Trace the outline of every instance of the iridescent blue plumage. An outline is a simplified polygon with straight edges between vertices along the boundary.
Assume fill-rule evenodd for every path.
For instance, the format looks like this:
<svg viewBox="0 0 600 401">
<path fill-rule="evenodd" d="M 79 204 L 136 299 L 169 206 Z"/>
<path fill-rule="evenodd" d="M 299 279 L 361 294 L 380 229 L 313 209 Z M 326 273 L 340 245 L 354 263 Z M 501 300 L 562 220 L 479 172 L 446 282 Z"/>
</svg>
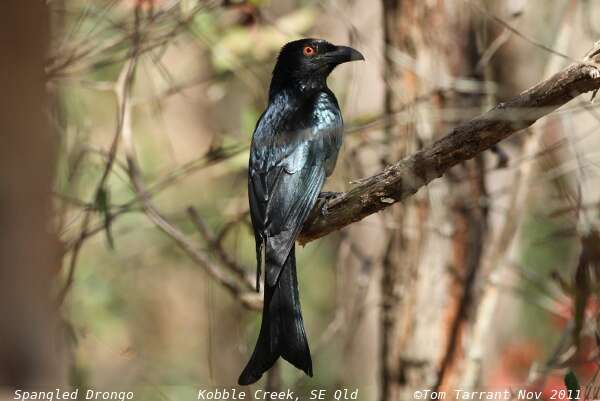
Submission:
<svg viewBox="0 0 600 401">
<path fill-rule="evenodd" d="M 249 165 L 249 196 L 251 217 L 255 235 L 257 260 L 257 286 L 259 285 L 261 266 L 265 266 L 265 299 L 261 329 L 254 353 L 238 380 L 241 385 L 255 382 L 281 356 L 312 377 L 312 362 L 301 315 L 297 284 L 294 243 L 323 186 L 326 178 L 333 171 L 342 142 L 343 124 L 338 102 L 326 84 L 326 78 L 335 66 L 344 62 L 363 58 L 356 50 L 342 46 L 335 46 L 323 40 L 304 39 L 289 43 L 283 47 L 274 70 L 269 95 L 269 104 L 257 123 L 252 140 Z"/>
</svg>

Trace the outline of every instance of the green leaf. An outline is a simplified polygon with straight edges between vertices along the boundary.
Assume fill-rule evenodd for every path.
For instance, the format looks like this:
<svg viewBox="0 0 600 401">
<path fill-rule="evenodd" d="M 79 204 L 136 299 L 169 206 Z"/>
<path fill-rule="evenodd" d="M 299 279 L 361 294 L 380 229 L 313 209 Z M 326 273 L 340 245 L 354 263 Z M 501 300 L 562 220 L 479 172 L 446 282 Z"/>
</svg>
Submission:
<svg viewBox="0 0 600 401">
<path fill-rule="evenodd" d="M 585 241 L 582 241 L 582 248 L 578 265 L 575 274 L 574 285 L 575 289 L 574 296 L 574 317 L 573 342 L 577 347 L 580 343 L 580 335 L 584 325 L 585 313 L 590 295 L 589 262 L 589 257 L 588 246 Z"/>
<path fill-rule="evenodd" d="M 575 374 L 572 370 L 569 370 L 565 376 L 564 379 L 565 385 L 567 389 L 572 391 L 573 392 L 580 390 L 579 382 L 576 375 Z"/>
<path fill-rule="evenodd" d="M 103 216 L 104 222 L 104 229 L 108 245 L 112 249 L 114 249 L 114 242 L 111 230 L 112 217 L 110 211 L 110 194 L 106 188 L 102 187 L 98 191 L 96 196 L 95 205 L 99 213 Z"/>
</svg>

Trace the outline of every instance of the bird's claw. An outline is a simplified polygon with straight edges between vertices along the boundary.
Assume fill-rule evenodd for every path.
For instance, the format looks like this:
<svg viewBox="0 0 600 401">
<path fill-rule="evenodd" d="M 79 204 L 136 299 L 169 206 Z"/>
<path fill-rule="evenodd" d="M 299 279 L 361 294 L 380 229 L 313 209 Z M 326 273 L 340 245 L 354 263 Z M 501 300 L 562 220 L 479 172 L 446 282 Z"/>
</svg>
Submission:
<svg viewBox="0 0 600 401">
<path fill-rule="evenodd" d="M 318 196 L 318 198 L 329 200 L 336 197 L 342 193 L 339 192 L 321 192 Z"/>
<path fill-rule="evenodd" d="M 328 201 L 336 197 L 341 193 L 337 192 L 321 192 L 318 197 L 318 201 L 322 203 L 321 206 L 320 211 L 322 216 L 326 216 L 329 214 L 328 207 Z"/>
</svg>

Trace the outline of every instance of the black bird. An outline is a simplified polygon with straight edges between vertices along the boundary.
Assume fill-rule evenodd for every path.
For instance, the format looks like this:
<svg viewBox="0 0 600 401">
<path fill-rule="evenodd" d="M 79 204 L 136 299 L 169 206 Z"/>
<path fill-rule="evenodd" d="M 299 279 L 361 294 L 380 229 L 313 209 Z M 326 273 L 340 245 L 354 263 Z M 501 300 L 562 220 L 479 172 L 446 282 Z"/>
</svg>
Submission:
<svg viewBox="0 0 600 401">
<path fill-rule="evenodd" d="M 266 270 L 263 313 L 260 332 L 253 354 L 238 380 L 239 385 L 253 384 L 273 365 L 280 356 L 312 377 L 312 361 L 302 318 L 299 298 L 294 244 L 309 213 L 315 204 L 327 176 L 332 173 L 342 141 L 343 131 L 342 117 L 336 97 L 326 84 L 327 77 L 338 64 L 364 59 L 363 55 L 350 47 L 334 45 L 320 39 L 302 39 L 285 44 L 281 50 L 274 69 L 270 87 L 268 105 L 258 121 L 253 135 L 250 153 L 248 186 L 251 217 L 256 243 L 257 271 L 257 290 L 260 285 L 261 267 Z"/>
</svg>

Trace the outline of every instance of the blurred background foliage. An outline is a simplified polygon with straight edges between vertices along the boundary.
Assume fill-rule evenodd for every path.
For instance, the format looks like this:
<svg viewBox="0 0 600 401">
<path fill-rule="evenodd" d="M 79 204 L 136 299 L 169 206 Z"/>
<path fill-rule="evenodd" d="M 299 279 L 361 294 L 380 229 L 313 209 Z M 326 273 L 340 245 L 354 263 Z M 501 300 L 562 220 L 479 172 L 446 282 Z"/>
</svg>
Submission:
<svg viewBox="0 0 600 401">
<path fill-rule="evenodd" d="M 77 387 L 134 390 L 138 400 L 181 400 L 194 398 L 198 388 L 233 385 L 253 346 L 260 323 L 259 314 L 249 309 L 152 222 L 131 181 L 123 143 L 111 150 L 114 139 L 123 137 L 123 110 L 117 96 L 126 84 L 133 59 L 135 68 L 130 88 L 124 90 L 131 114 L 128 121 L 144 184 L 156 208 L 200 250 L 219 265 L 214 246 L 198 230 L 186 211 L 193 206 L 235 264 L 243 267 L 250 282 L 254 273 L 254 247 L 247 214 L 246 170 L 251 132 L 266 103 L 271 70 L 280 45 L 298 37 L 313 36 L 355 46 L 366 55 L 366 64 L 339 67 L 329 81 L 340 102 L 348 129 L 337 171 L 327 184 L 329 191 L 350 189 L 350 182 L 380 169 L 383 128 L 388 124 L 401 126 L 420 119 L 415 110 L 399 113 L 390 124 L 382 118 L 386 84 L 383 80 L 382 4 L 365 0 L 206 1 L 202 0 L 52 0 L 52 49 L 48 69 L 54 103 L 53 124 L 60 141 L 59 173 L 56 184 L 57 223 L 63 244 L 64 260 L 61 275 L 66 288 L 62 314 L 69 331 L 71 381 Z M 502 296 L 496 310 L 497 326 L 486 341 L 486 355 L 481 388 L 500 389 L 524 387 L 534 368 L 548 359 L 573 315 L 573 296 L 563 290 L 579 260 L 580 242 L 571 217 L 552 214 L 565 204 L 553 180 L 545 180 L 532 191 L 519 240 L 519 257 L 502 279 Z M 341 245 L 349 235 L 336 233 L 300 249 L 298 266 L 304 315 L 313 353 L 316 374 L 313 379 L 304 378 L 287 364 L 281 364 L 280 388 L 291 387 L 306 395 L 313 388 L 359 387 L 362 401 L 378 398 L 378 315 L 377 258 L 363 257 L 362 270 L 348 271 L 342 256 L 355 250 Z M 578 59 L 593 43 L 594 22 L 600 14 L 598 3 L 586 1 L 475 1 L 485 48 L 502 34 L 502 28 L 486 12 L 511 22 L 528 38 L 552 45 L 563 24 L 575 24 L 564 52 Z M 538 81 L 552 55 L 513 33 L 493 57 L 492 100 L 503 100 Z M 499 195 L 510 184 L 523 140 L 515 139 L 505 146 L 512 160 L 508 172 L 496 169 L 487 176 Z M 593 150 L 599 145 L 595 118 L 578 114 L 572 131 L 582 134 L 578 146 Z M 585 380 L 594 372 L 593 331 L 587 327 L 587 362 L 570 365 Z M 359 243 L 380 243 L 377 232 L 368 236 L 369 228 L 385 224 L 370 218 L 356 225 L 364 227 Z M 543 123 L 545 146 L 551 147 L 557 118 L 549 117 Z M 564 366 L 549 374 L 550 387 L 563 388 Z M 563 153 L 556 151 L 553 167 L 568 163 Z M 585 311 L 592 317 L 598 302 L 594 294 Z M 573 168 L 557 176 L 572 183 Z M 449 120 L 458 120 L 456 110 L 448 110 Z M 585 189 L 597 193 L 593 178 Z M 240 279 L 244 294 L 252 290 Z M 565 10 L 575 16 L 565 23 Z M 592 177 L 597 167 L 590 165 Z"/>
</svg>

